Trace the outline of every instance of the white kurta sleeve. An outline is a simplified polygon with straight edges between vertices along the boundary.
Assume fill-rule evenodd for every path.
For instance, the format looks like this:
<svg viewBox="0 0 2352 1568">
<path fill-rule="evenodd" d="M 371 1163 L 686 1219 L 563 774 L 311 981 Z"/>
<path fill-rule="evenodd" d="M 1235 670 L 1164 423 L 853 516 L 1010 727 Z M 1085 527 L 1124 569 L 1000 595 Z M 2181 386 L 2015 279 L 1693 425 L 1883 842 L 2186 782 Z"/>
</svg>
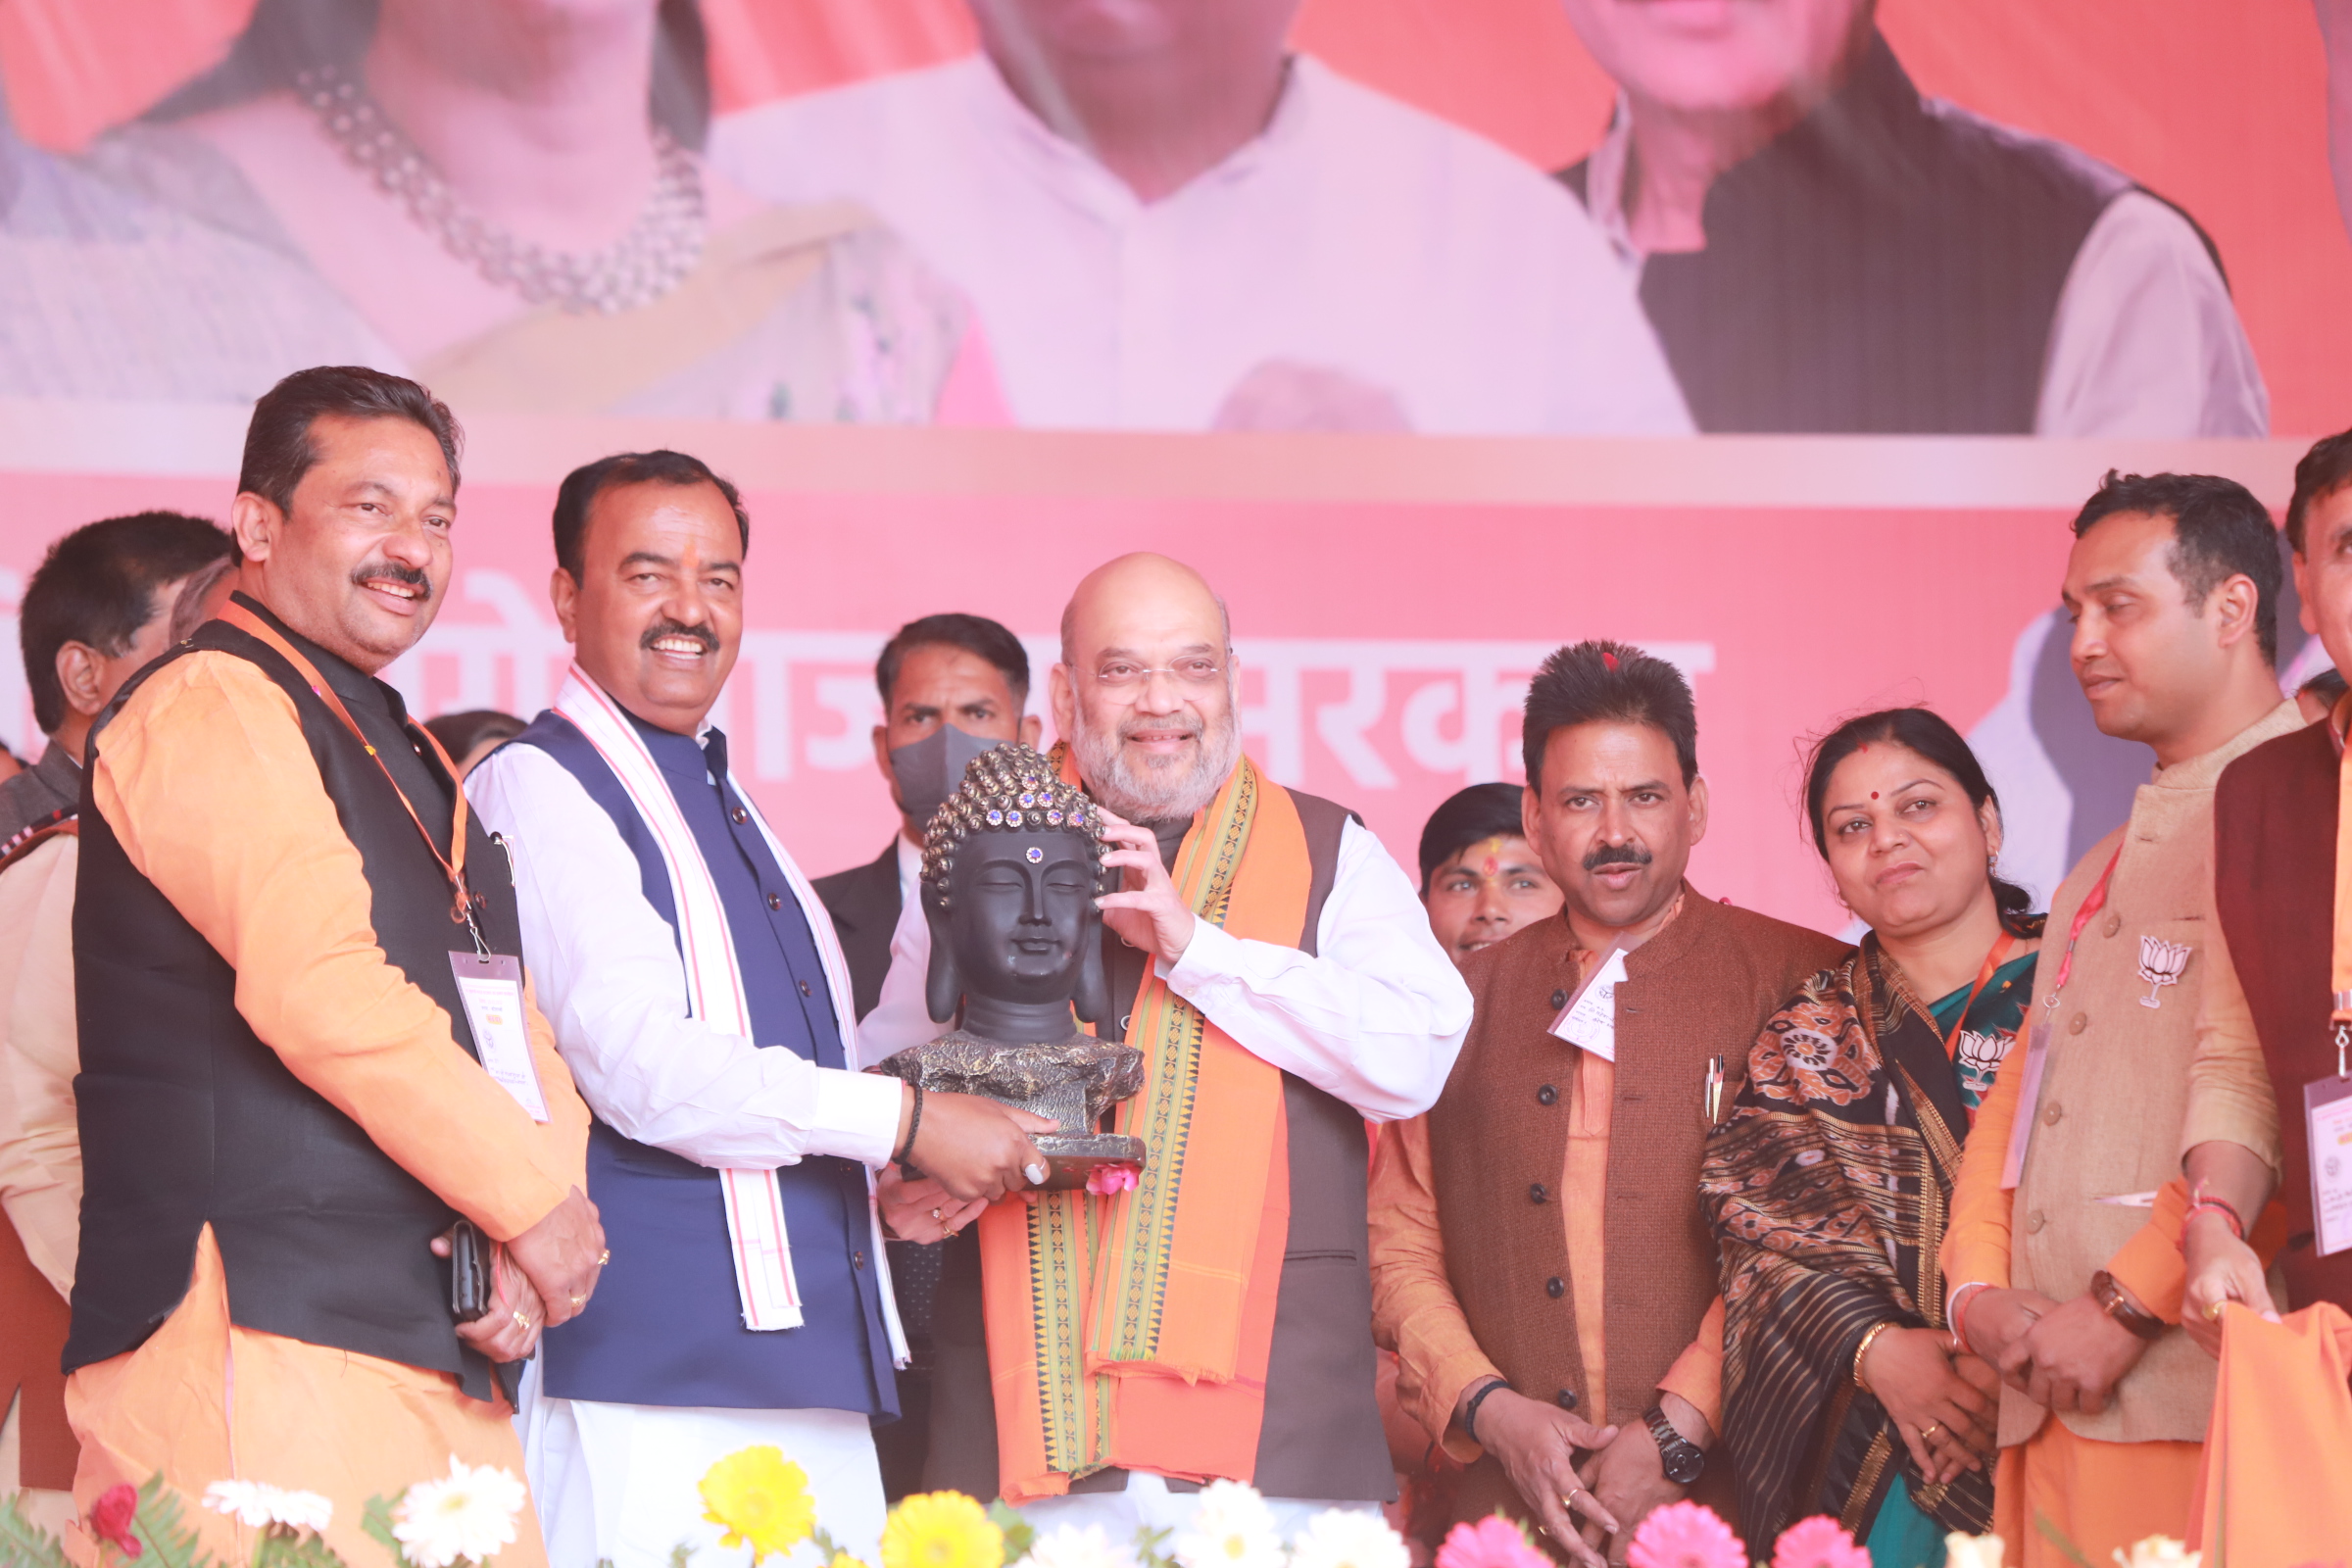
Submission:
<svg viewBox="0 0 2352 1568">
<path fill-rule="evenodd" d="M 565 1062 L 590 1109 L 624 1136 L 712 1168 L 770 1168 L 813 1154 L 845 1157 L 877 1167 L 890 1160 L 898 1131 L 903 1089 L 896 1080 L 817 1066 L 786 1049 L 760 1049 L 749 1039 L 711 1029 L 689 1015 L 683 964 L 671 927 L 644 896 L 639 863 L 609 815 L 560 763 L 536 747 L 511 744 L 476 768 L 465 787 L 483 822 L 511 845 L 526 963 Z"/>
<path fill-rule="evenodd" d="M 2180 213 L 2145 192 L 2130 191 L 2112 201 L 2093 225 L 2072 264 L 2053 320 L 2034 431 L 2041 436 L 2144 438 L 2259 437 L 2268 433 L 2268 392 L 2224 279 L 2194 228 Z"/>
<path fill-rule="evenodd" d="M 1236 938 L 1202 920 L 1184 954 L 1167 975 L 1170 987 L 1250 1053 L 1342 1100 L 1370 1119 L 1385 1121 L 1417 1115 L 1436 1102 L 1472 1022 L 1472 995 L 1431 932 L 1413 884 L 1373 834 L 1351 819 L 1343 829 L 1335 880 L 1317 925 L 1317 956 L 1276 944 Z"/>
</svg>

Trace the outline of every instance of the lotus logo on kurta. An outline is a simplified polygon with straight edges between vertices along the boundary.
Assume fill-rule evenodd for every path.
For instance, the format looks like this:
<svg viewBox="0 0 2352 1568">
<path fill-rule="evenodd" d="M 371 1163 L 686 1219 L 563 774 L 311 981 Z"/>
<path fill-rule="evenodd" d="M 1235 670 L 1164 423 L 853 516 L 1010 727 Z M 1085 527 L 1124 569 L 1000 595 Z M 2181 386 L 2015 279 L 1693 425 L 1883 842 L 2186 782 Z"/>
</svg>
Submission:
<svg viewBox="0 0 2352 1568">
<path fill-rule="evenodd" d="M 2141 955 L 2137 975 L 2150 986 L 2149 994 L 2139 1000 L 2143 1006 L 2157 1008 L 2161 1006 L 2161 989 L 2179 983 L 2192 952 L 2190 945 L 2175 943 L 2144 934 L 2140 940 Z"/>
</svg>

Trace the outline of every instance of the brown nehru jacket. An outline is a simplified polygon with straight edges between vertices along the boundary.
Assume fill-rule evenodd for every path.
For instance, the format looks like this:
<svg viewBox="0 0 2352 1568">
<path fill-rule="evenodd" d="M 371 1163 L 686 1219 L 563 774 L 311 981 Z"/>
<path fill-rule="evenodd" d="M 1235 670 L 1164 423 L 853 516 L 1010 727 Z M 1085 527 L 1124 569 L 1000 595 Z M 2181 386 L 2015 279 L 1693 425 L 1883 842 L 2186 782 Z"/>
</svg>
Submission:
<svg viewBox="0 0 2352 1568">
<path fill-rule="evenodd" d="M 1834 963 L 1846 949 L 1831 937 L 1705 899 L 1685 883 L 1682 910 L 1627 960 L 1627 979 L 1617 987 L 1616 1060 L 1604 1194 L 1548 1192 L 1564 1168 L 1571 1106 L 1560 1086 L 1575 1050 L 1547 1031 L 1580 971 L 1565 916 L 1544 920 L 1471 957 L 1464 970 L 1476 1002 L 1475 1020 L 1443 1096 L 1428 1116 L 1431 1156 L 1448 1281 L 1477 1343 L 1521 1396 L 1591 1410 L 1558 1201 L 1603 1206 L 1605 1409 L 1612 1421 L 1637 1423 L 1677 1356 L 1690 1344 L 1718 1291 L 1718 1251 L 1695 1196 L 1707 1123 L 1703 1085 L 1710 1058 L 1724 1058 L 1728 1108 L 1760 1027 L 1807 976 Z M 1464 1476 L 1456 1517 L 1525 1512 L 1498 1461 L 1486 1454 Z M 1712 1461 L 1696 1492 L 1729 1515 L 1730 1465 Z"/>
<path fill-rule="evenodd" d="M 2214 900 L 2228 957 L 2258 1039 L 2278 1111 L 2283 1166 L 2279 1194 L 2288 1211 L 2290 1240 L 2278 1262 L 2294 1309 L 2325 1299 L 2352 1310 L 2352 1250 L 2320 1257 L 2313 1243 L 2315 1226 L 2304 1087 L 2336 1073 L 2330 1002 L 2340 760 L 2328 723 L 2317 723 L 2265 743 L 2230 763 L 2222 775 L 2215 797 Z M 2212 1118 L 2197 1115 L 2197 1086 L 2192 1075 L 2190 1126 L 2183 1147 L 2206 1140 Z"/>
</svg>

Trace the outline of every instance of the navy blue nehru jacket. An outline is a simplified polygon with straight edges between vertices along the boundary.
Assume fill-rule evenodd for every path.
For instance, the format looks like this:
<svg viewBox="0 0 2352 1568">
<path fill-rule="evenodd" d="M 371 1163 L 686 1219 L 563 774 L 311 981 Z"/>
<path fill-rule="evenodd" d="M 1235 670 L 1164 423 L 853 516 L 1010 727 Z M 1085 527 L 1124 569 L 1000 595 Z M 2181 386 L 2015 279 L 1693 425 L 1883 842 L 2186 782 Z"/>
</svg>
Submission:
<svg viewBox="0 0 2352 1568">
<path fill-rule="evenodd" d="M 899 1408 L 874 1257 L 864 1168 L 855 1161 L 813 1154 L 777 1172 L 805 1323 L 798 1329 L 754 1333 L 743 1325 L 718 1173 L 627 1138 L 599 1120 L 592 1127 L 588 1155 L 589 1196 L 599 1207 L 613 1256 L 583 1314 L 545 1335 L 545 1387 L 552 1396 L 629 1404 L 774 1409 L 829 1408 L 896 1419 Z M 787 880 L 729 776 L 724 733 L 709 729 L 700 742 L 630 718 L 680 808 L 713 879 L 733 937 L 757 1045 L 790 1051 L 828 1069 L 846 1067 L 845 1051 L 816 941 Z M 567 720 L 550 710 L 517 738 L 553 756 L 612 817 L 640 864 L 643 895 L 676 931 L 677 919 L 664 862 L 651 834 L 595 749 Z"/>
</svg>

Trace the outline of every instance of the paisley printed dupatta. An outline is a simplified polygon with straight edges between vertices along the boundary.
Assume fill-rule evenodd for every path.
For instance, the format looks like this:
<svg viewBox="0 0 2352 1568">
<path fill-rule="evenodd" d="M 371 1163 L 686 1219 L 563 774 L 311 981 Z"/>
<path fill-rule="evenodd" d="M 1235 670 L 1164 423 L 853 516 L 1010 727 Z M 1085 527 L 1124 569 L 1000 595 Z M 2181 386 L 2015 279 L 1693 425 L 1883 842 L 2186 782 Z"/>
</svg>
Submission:
<svg viewBox="0 0 2352 1568">
<path fill-rule="evenodd" d="M 1001 1494 L 1012 1504 L 1065 1493 L 1071 1480 L 1112 1466 L 1197 1479 L 1249 1478 L 1254 1469 L 1289 1213 L 1287 1132 L 1281 1071 L 1245 1050 L 1170 990 L 1156 961 L 1136 999 L 1127 1039 L 1147 1052 L 1145 1087 L 1115 1109 L 1114 1131 L 1143 1137 L 1151 1152 L 1136 1190 L 1104 1198 L 1073 1191 L 994 1204 L 980 1219 L 984 1307 L 998 1425 Z M 1297 806 L 1245 758 L 1188 833 L 1171 877 L 1195 914 L 1237 937 L 1295 946 L 1303 924 L 1312 869 Z M 1064 747 L 1055 749 L 1062 777 L 1079 784 Z"/>
<path fill-rule="evenodd" d="M 1981 1534 L 1991 1529 L 1991 1473 L 1972 1471 L 1943 1487 L 1924 1483 L 1884 1406 L 1853 1384 L 1852 1361 L 1865 1332 L 1889 1318 L 1906 1327 L 1943 1327 L 1943 1285 L 1937 1260 L 1970 1116 L 1941 1030 L 1873 935 L 1836 969 L 1817 974 L 1767 1024 L 1751 1052 L 1748 1080 L 1731 1114 L 1710 1138 L 1702 1166 L 1701 1200 L 1721 1246 L 1725 1302 L 1725 1419 L 1740 1489 L 1740 1515 L 1751 1540 L 1768 1544 L 1794 1518 L 1827 1511 L 1860 1540 L 1900 1474 L 1908 1478 L 1913 1502 L 1947 1528 Z M 1985 995 L 1961 1025 L 1984 1032 L 2001 995 Z"/>
</svg>

